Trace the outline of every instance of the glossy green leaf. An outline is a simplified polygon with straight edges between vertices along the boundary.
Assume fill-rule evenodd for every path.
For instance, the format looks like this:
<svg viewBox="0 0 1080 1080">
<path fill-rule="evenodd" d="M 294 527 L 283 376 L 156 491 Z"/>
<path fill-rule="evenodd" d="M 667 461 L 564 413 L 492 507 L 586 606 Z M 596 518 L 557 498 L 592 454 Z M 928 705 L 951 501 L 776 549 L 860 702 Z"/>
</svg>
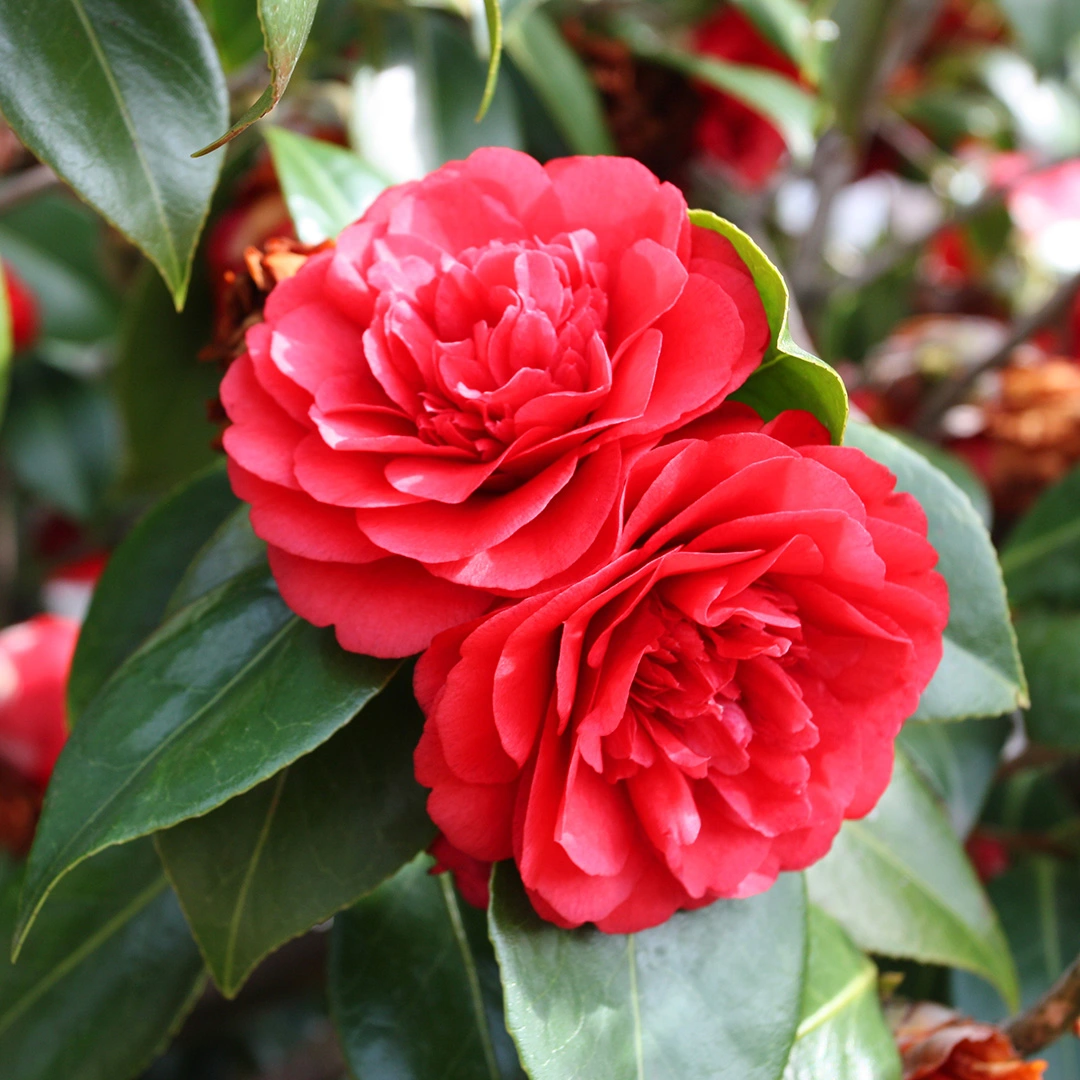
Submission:
<svg viewBox="0 0 1080 1080">
<path fill-rule="evenodd" d="M 761 67 L 733 63 L 678 47 L 667 42 L 645 23 L 627 18 L 618 21 L 618 33 L 632 51 L 643 59 L 667 66 L 735 98 L 772 123 L 782 135 L 793 157 L 806 162 L 813 154 L 820 108 L 816 98 L 792 79 Z"/>
<path fill-rule="evenodd" d="M 378 174 L 395 183 L 418 178 L 447 161 L 462 159 L 481 146 L 524 147 L 516 97 L 506 72 L 500 74 L 491 104 L 480 124 L 475 121 L 476 107 L 484 92 L 487 69 L 478 56 L 464 24 L 441 13 L 417 10 L 380 21 L 386 35 L 376 63 L 365 64 L 355 73 L 351 125 L 352 143 L 359 154 Z"/>
<path fill-rule="evenodd" d="M 515 1051 L 503 1021 L 499 975 L 485 931 L 484 916 L 460 900 L 448 874 L 430 875 L 431 859 L 422 855 L 334 922 L 329 975 L 331 1010 L 352 1075 L 364 1080 L 393 1075 L 397 1080 L 506 1080 L 521 1076 Z"/>
<path fill-rule="evenodd" d="M 105 230 L 100 219 L 92 210 L 69 195 L 49 192 L 18 205 L 0 216 L 0 255 L 7 260 L 35 295 L 42 324 L 33 352 L 51 365 L 74 374 L 86 376 L 103 372 L 110 360 L 108 346 L 117 329 L 119 304 L 112 283 L 106 278 L 103 244 Z"/>
<path fill-rule="evenodd" d="M 536 6 L 524 5 L 507 18 L 505 32 L 505 46 L 507 53 L 545 107 L 557 131 L 572 151 L 579 154 L 613 154 L 617 152 L 596 86 L 578 55 L 568 43 L 551 17 Z"/>
<path fill-rule="evenodd" d="M 796 408 L 811 411 L 830 431 L 835 442 L 842 440 L 848 413 L 848 397 L 843 381 L 834 369 L 800 347 L 791 338 L 788 319 L 789 297 L 787 286 L 778 270 L 750 237 L 731 223 L 708 211 L 692 210 L 689 215 L 693 224 L 720 233 L 730 241 L 751 272 L 765 308 L 772 339 L 762 365 L 733 397 L 750 405 L 767 420 L 785 409 Z"/>
<path fill-rule="evenodd" d="M 192 295 L 184 313 L 177 314 L 162 283 L 147 268 L 132 289 L 121 338 L 114 381 L 125 431 L 126 455 L 123 483 L 128 492 L 161 494 L 205 467 L 218 456 L 213 447 L 222 427 L 208 419 L 207 404 L 217 396 L 221 373 L 217 365 L 197 360 L 198 351 L 205 343 L 211 321 L 209 296 L 203 288 Z"/>
<path fill-rule="evenodd" d="M 656 928 L 630 935 L 604 934 L 590 927 L 567 932 L 541 920 L 531 907 L 517 873 L 506 863 L 496 867 L 489 921 L 505 992 L 507 1025 L 515 1039 L 523 1063 L 532 1080 L 562 1080 L 573 1075 L 598 1080 L 730 1080 L 776 1080 L 782 1075 L 800 1017 L 806 946 L 806 905 L 803 883 L 798 875 L 784 875 L 768 892 L 748 900 L 719 901 L 694 912 L 680 912 Z"/>
<path fill-rule="evenodd" d="M 150 258 L 168 285 L 178 308 L 185 299 L 194 252 L 222 162 L 192 160 L 189 155 L 227 122 L 227 92 L 213 42 L 195 5 L 171 0 L 140 0 L 136 5 L 116 0 L 8 0 L 0 6 L 0 109 L 20 139 Z"/>
<path fill-rule="evenodd" d="M 921 720 L 951 720 L 1002 715 L 1027 704 L 1027 688 L 1012 627 L 1001 573 L 991 541 L 969 499 L 942 473 L 921 456 L 891 436 L 865 423 L 850 423 L 844 440 L 888 467 L 897 477 L 898 489 L 913 494 L 928 515 L 930 540 L 940 556 L 937 568 L 949 585 L 950 612 L 941 664 L 921 698 L 915 717 Z"/>
<path fill-rule="evenodd" d="M 164 1046 L 200 993 L 205 978 L 201 959 L 148 840 L 108 851 L 84 864 L 57 889 L 42 917 L 41 929 L 28 943 L 16 965 L 0 954 L 0 1070 L 5 1080 L 125 1080 L 138 1074 Z M 11 864 L 0 866 L 0 934 L 9 939 L 14 927 L 21 874 Z"/>
<path fill-rule="evenodd" d="M 1035 606 L 1080 608 L 1080 466 L 1044 493 L 1011 533 L 1001 552 L 1001 563 L 1011 601 L 1018 607 Z"/>
<path fill-rule="evenodd" d="M 0 262 L 0 415 L 2 415 L 3 408 L 6 404 L 8 375 L 13 352 L 13 334 L 3 264 Z"/>
<path fill-rule="evenodd" d="M 963 459 L 933 443 L 918 437 L 905 429 L 899 428 L 890 430 L 890 434 L 925 458 L 936 468 L 947 476 L 969 499 L 985 527 L 990 530 L 993 520 L 993 509 L 990 496 L 984 484 Z"/>
<path fill-rule="evenodd" d="M 194 153 L 196 160 L 223 146 L 271 110 L 278 103 L 290 80 L 310 31 L 319 0 L 258 0 L 257 11 L 263 34 L 263 39 L 270 75 L 270 85 L 225 133 Z M 224 126 L 225 120 L 217 128 L 218 132 Z"/>
<path fill-rule="evenodd" d="M 433 839 L 434 830 L 426 813 L 426 792 L 414 781 L 412 756 L 424 722 L 411 690 L 411 669 L 406 669 L 340 733 L 266 782 L 204 816 L 186 821 L 157 835 L 159 853 L 216 982 L 228 997 L 236 993 L 256 963 L 275 948 L 356 901 L 411 859 Z"/>
<path fill-rule="evenodd" d="M 809 942 L 806 979 L 802 1002 L 802 1012 L 794 1046 L 782 1077 L 789 1080 L 899 1080 L 901 1068 L 895 1043 L 883 1016 L 877 992 L 877 968 L 851 942 L 836 923 L 812 904 L 808 910 Z"/>
<path fill-rule="evenodd" d="M 992 981 L 1011 1002 L 1016 997 L 1016 975 L 1003 934 L 959 842 L 932 796 L 902 755 L 898 754 L 891 784 L 876 807 L 865 819 L 845 822 L 828 855 L 806 872 L 810 899 L 838 921 L 857 944 L 868 951 L 968 969 Z"/>
<path fill-rule="evenodd" d="M 121 448 L 119 425 L 114 403 L 100 382 L 79 379 L 44 365 L 29 355 L 12 366 L 9 407 L 4 430 L 5 451 L 12 472 L 24 490 L 73 518 L 84 520 L 98 513 L 119 468 Z"/>
<path fill-rule="evenodd" d="M 1012 730 L 1011 717 L 996 717 L 947 722 L 912 722 L 905 725 L 899 737 L 899 744 L 933 792 L 943 803 L 954 832 L 961 837 L 966 837 L 977 821 L 999 764 L 1002 750 Z"/>
<path fill-rule="evenodd" d="M 255 58 L 263 48 L 263 37 L 256 0 L 199 0 L 199 4 L 218 49 L 224 67 L 227 72 L 236 70 Z"/>
<path fill-rule="evenodd" d="M 245 504 L 238 507 L 224 519 L 193 557 L 171 595 L 165 609 L 165 614 L 170 615 L 193 602 L 239 575 L 266 565 L 266 543 L 256 536 L 251 526 L 249 507 Z"/>
<path fill-rule="evenodd" d="M 1076 901 L 1080 891 L 1080 866 L 1045 856 L 1025 856 L 1005 873 L 986 886 L 1000 917 L 1018 967 L 1022 1008 L 1030 1006 L 1049 989 L 1080 951 L 1080 909 Z M 969 1016 L 996 1023 L 1015 1012 L 988 985 L 964 972 L 952 973 L 952 995 L 955 1006 Z M 1047 1080 L 1080 1080 L 1080 1043 L 1066 1036 L 1036 1055 L 1048 1063 Z"/>
<path fill-rule="evenodd" d="M 20 922 L 20 938 L 57 880 L 95 852 L 205 813 L 248 790 L 323 743 L 384 687 L 398 665 L 346 653 L 335 643 L 332 631 L 315 628 L 289 612 L 266 572 L 260 569 L 232 580 L 177 613 L 126 660 L 89 704 L 59 759 L 29 861 Z"/>
<path fill-rule="evenodd" d="M 358 219 L 386 185 L 355 153 L 333 144 L 297 134 L 282 128 L 268 127 L 265 133 L 279 181 L 300 242 L 313 245 L 335 237 L 342 228 Z"/>
<path fill-rule="evenodd" d="M 1080 614 L 1031 611 L 1019 617 L 1016 624 L 1020 648 L 1030 685 L 1031 705 L 1025 719 L 1026 730 L 1033 741 L 1044 745 L 1073 750 L 1080 748 Z"/>
<path fill-rule="evenodd" d="M 223 467 L 215 467 L 188 482 L 149 511 L 112 555 L 95 590 L 77 647 L 68 684 L 69 717 L 78 719 L 96 693 L 120 665 L 160 623 L 170 597 L 192 559 L 228 513 L 237 506 Z"/>
</svg>

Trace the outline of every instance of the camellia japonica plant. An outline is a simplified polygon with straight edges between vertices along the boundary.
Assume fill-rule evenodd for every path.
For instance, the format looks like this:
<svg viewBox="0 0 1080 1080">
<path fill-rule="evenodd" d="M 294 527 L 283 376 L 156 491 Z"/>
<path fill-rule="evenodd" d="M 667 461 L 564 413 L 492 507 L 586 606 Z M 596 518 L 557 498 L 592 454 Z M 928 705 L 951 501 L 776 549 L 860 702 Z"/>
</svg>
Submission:
<svg viewBox="0 0 1080 1080">
<path fill-rule="evenodd" d="M 703 5 L 690 36 L 620 3 L 595 25 L 572 4 L 328 5 L 295 92 L 273 114 L 314 25 L 316 1 L 0 0 L 0 174 L 0 255 L 0 339 L 11 386 L 0 497 L 0 552 L 22 545 L 0 656 L 0 933 L 0 1080 L 114 1080 L 263 1075 L 390 1080 L 972 1080 L 1037 1080 L 1046 1065 L 1020 1060 L 1065 1030 L 1026 981 L 965 847 L 1011 729 L 1022 753 L 1028 692 L 995 546 L 954 459 L 853 415 L 842 375 L 811 352 L 821 291 L 789 294 L 774 235 L 752 208 L 779 169 L 803 170 L 827 201 L 829 146 L 872 122 L 836 89 L 841 56 L 880 25 L 882 66 L 918 3 L 882 4 L 872 27 L 841 0 L 824 16 L 796 1 Z M 626 145 L 598 68 L 597 25 L 624 53 L 701 97 L 696 129 L 713 187 Z M 272 1072 L 261 1050 L 241 1072 L 201 1072 L 185 1038 L 260 992 L 324 1035 L 325 1072 Z M 359 66 L 344 127 L 315 90 Z M 1015 533 L 1045 538 L 1061 525 L 1051 500 Z M 737 192 L 738 226 L 716 209 L 715 184 Z M 968 769 L 964 738 L 987 762 L 977 783 L 948 773 Z M 791 258 L 793 287 L 805 278 L 807 246 Z"/>
</svg>

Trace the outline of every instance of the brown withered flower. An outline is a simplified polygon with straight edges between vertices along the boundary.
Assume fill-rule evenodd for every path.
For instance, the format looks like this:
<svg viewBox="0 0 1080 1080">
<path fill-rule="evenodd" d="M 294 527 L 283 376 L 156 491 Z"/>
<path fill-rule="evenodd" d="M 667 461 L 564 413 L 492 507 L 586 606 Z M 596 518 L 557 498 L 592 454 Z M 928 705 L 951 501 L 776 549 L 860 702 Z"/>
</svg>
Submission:
<svg viewBox="0 0 1080 1080">
<path fill-rule="evenodd" d="M 1046 1061 L 1021 1061 L 1008 1037 L 998 1027 L 972 1020 L 944 1006 L 929 1002 L 910 1003 L 897 1002 L 887 1005 L 886 1013 L 902 1058 L 903 1080 L 1040 1080 L 1046 1068 Z"/>
</svg>

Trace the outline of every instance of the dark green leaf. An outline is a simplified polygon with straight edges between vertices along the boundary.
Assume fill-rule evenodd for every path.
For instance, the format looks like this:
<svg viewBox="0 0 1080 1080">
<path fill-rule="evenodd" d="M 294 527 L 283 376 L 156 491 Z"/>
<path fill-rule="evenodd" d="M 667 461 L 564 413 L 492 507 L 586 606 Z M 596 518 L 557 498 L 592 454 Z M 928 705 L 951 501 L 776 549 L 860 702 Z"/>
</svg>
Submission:
<svg viewBox="0 0 1080 1080">
<path fill-rule="evenodd" d="M 254 534 L 250 522 L 250 514 L 247 505 L 241 505 L 225 518 L 192 559 L 168 601 L 165 612 L 168 616 L 190 604 L 240 574 L 266 565 L 266 544 Z"/>
<path fill-rule="evenodd" d="M 1000 917 L 1018 967 L 1022 1007 L 1030 1006 L 1049 989 L 1080 950 L 1080 909 L 1076 901 L 1080 891 L 1080 866 L 1044 856 L 1028 856 L 987 886 Z M 953 1003 L 964 1013 L 989 1022 L 1000 1021 L 1014 1012 L 988 985 L 962 972 L 952 973 Z M 1037 1056 L 1048 1062 L 1047 1080 L 1080 1080 L 1080 1043 L 1069 1037 L 1041 1050 Z"/>
<path fill-rule="evenodd" d="M 929 519 L 929 538 L 940 556 L 937 568 L 949 585 L 950 615 L 944 641 L 944 656 L 934 677 L 923 694 L 915 717 L 921 720 L 951 720 L 1002 715 L 1027 704 L 1027 689 L 1010 619 L 1001 573 L 991 541 L 969 499 L 943 474 L 922 457 L 891 436 L 865 423 L 850 423 L 844 440 L 888 467 L 897 477 L 898 489 L 915 495 Z"/>
<path fill-rule="evenodd" d="M 282 128 L 268 127 L 265 132 L 277 174 L 299 239 L 306 244 L 317 244 L 337 236 L 342 228 L 357 220 L 386 185 L 357 155 L 339 146 L 297 134 Z"/>
<path fill-rule="evenodd" d="M 820 108 L 816 98 L 792 79 L 761 67 L 733 63 L 677 47 L 664 41 L 650 26 L 633 19 L 619 20 L 619 35 L 634 53 L 646 60 L 665 65 L 735 98 L 774 124 L 783 137 L 793 157 L 806 161 L 813 153 Z"/>
<path fill-rule="evenodd" d="M 79 718 L 93 697 L 129 654 L 159 625 L 171 595 L 189 563 L 223 519 L 237 505 L 223 467 L 215 467 L 190 481 L 153 508 L 135 527 L 111 557 L 95 592 L 77 647 L 68 684 L 69 716 Z"/>
<path fill-rule="evenodd" d="M 1080 607 L 1080 468 L 1076 468 L 1043 494 L 1014 530 L 1002 550 L 1001 563 L 1011 601 L 1019 607 L 1037 605 L 1072 608 Z"/>
<path fill-rule="evenodd" d="M 504 1026 L 498 973 L 485 931 L 483 915 L 460 901 L 448 874 L 430 876 L 431 859 L 422 855 L 349 911 L 335 918 L 329 979 L 332 1014 L 352 1073 L 363 1080 L 392 1076 L 397 1080 L 497 1080 L 521 1076 L 514 1049 Z"/>
<path fill-rule="evenodd" d="M 0 254 L 10 263 L 35 295 L 41 315 L 41 330 L 34 352 L 52 365 L 73 374 L 92 375 L 105 370 L 108 341 L 117 331 L 118 302 L 103 270 L 102 229 L 100 218 L 89 208 L 69 196 L 49 192 L 15 207 L 0 217 Z"/>
<path fill-rule="evenodd" d="M 871 952 L 970 969 L 993 982 L 1010 1001 L 1016 996 L 1016 976 L 1002 931 L 958 840 L 934 800 L 901 754 L 897 756 L 892 782 L 876 808 L 863 820 L 845 822 L 828 855 L 806 872 L 810 899 L 835 918 L 859 946 Z"/>
<path fill-rule="evenodd" d="M 42 917 L 41 931 L 28 943 L 16 966 L 0 955 L 0 1058 L 4 1080 L 121 1080 L 137 1075 L 163 1047 L 199 994 L 204 981 L 202 962 L 148 840 L 109 851 L 84 864 L 57 889 Z M 10 939 L 15 923 L 20 874 L 10 866 L 0 869 L 0 934 Z"/>
<path fill-rule="evenodd" d="M 1021 653 L 1030 684 L 1031 706 L 1026 716 L 1026 730 L 1034 742 L 1070 750 L 1080 749 L 1080 615 L 1033 611 L 1018 617 L 1016 625 Z"/>
<path fill-rule="evenodd" d="M 13 474 L 26 491 L 76 519 L 86 519 L 96 514 L 115 476 L 120 458 L 120 432 L 114 404 L 99 383 L 79 379 L 42 365 L 28 356 L 12 369 L 11 402 L 5 425 L 6 452 Z"/>
<path fill-rule="evenodd" d="M 236 993 L 255 964 L 275 948 L 351 904 L 397 870 L 432 840 L 434 831 L 425 810 L 426 794 L 413 779 L 412 758 L 424 721 L 411 691 L 411 668 L 405 670 L 349 724 L 325 744 L 259 786 L 204 816 L 186 821 L 157 835 L 159 853 L 217 984 L 228 997 Z"/>
<path fill-rule="evenodd" d="M 792 340 L 788 324 L 789 296 L 786 284 L 777 269 L 753 240 L 736 226 L 708 211 L 692 210 L 689 215 L 693 224 L 720 233 L 730 241 L 751 272 L 765 308 L 773 339 L 761 366 L 733 397 L 750 405 L 768 420 L 784 409 L 795 408 L 809 410 L 829 429 L 835 442 L 839 442 L 843 436 L 848 413 L 848 400 L 844 383 L 835 370 L 804 350 Z"/>
<path fill-rule="evenodd" d="M 608 935 L 589 927 L 567 932 L 541 920 L 535 913 L 512 866 L 500 864 L 493 879 L 490 931 L 499 961 L 506 998 L 507 1023 L 531 1080 L 563 1080 L 571 1076 L 600 1080 L 699 1080 L 776 1080 L 782 1075 L 799 1020 L 806 947 L 806 907 L 803 883 L 798 875 L 784 875 L 768 892 L 749 900 L 719 901 L 694 912 L 678 913 L 660 927 L 630 935 Z"/>
<path fill-rule="evenodd" d="M 895 1043 L 883 1016 L 877 992 L 877 971 L 873 963 L 855 948 L 839 926 L 812 904 L 808 909 L 809 939 L 806 981 L 802 1001 L 802 1014 L 794 1045 L 783 1076 L 787 1080 L 900 1080 L 900 1062 Z"/>
<path fill-rule="evenodd" d="M 936 796 L 944 803 L 951 825 L 958 836 L 965 837 L 976 823 L 999 764 L 1001 752 L 1012 729 L 1010 716 L 949 722 L 912 722 L 905 725 L 899 737 L 899 744 Z"/>
<path fill-rule="evenodd" d="M 182 314 L 176 313 L 161 282 L 147 270 L 136 284 L 131 297 L 119 351 L 115 385 L 125 427 L 127 456 L 123 485 L 132 492 L 161 494 L 206 466 L 216 457 L 212 444 L 221 428 L 208 419 L 207 403 L 217 395 L 220 373 L 216 365 L 197 360 L 198 349 L 206 342 L 210 321 L 209 298 L 200 290 Z"/>
<path fill-rule="evenodd" d="M 950 479 L 969 499 L 985 527 L 990 530 L 993 520 L 993 508 L 989 494 L 984 484 L 963 459 L 935 444 L 920 438 L 905 429 L 898 429 L 889 431 L 895 438 L 916 451 Z"/>
<path fill-rule="evenodd" d="M 617 152 L 596 86 L 578 55 L 567 42 L 549 15 L 533 5 L 525 5 L 508 17 L 505 32 L 506 51 L 545 107 L 557 131 L 572 151 L 579 154 L 613 154 Z"/>
<path fill-rule="evenodd" d="M 227 122 L 226 86 L 209 33 L 194 5 L 173 0 L 141 0 L 136 5 L 115 0 L 7 0 L 0 8 L 0 107 L 13 130 L 40 159 L 53 167 L 80 195 L 142 249 L 162 274 L 179 308 L 185 299 L 194 250 L 218 176 L 221 160 L 195 161 L 188 155 Z"/>
<path fill-rule="evenodd" d="M 319 0 L 258 0 L 257 12 L 261 26 L 270 74 L 270 84 L 255 102 L 225 133 L 193 154 L 196 160 L 223 146 L 275 107 L 285 91 L 307 39 Z M 216 130 L 225 125 L 223 120 Z"/>
<path fill-rule="evenodd" d="M 57 881 L 78 863 L 96 852 L 205 813 L 248 790 L 323 743 L 385 686 L 398 664 L 349 654 L 336 645 L 332 631 L 318 629 L 291 614 L 270 578 L 261 569 L 236 578 L 177 613 L 126 660 L 88 706 L 59 759 L 28 863 L 20 937 Z"/>
<path fill-rule="evenodd" d="M 481 123 L 475 121 L 476 106 L 483 94 L 487 69 L 477 55 L 464 23 L 435 12 L 415 11 L 383 20 L 387 38 L 378 63 L 361 67 L 354 80 L 352 139 L 357 152 L 377 173 L 395 183 L 419 177 L 447 161 L 463 159 L 480 146 L 524 147 L 514 92 L 505 71 L 500 75 L 492 102 Z"/>
<path fill-rule="evenodd" d="M 200 0 L 200 7 L 217 45 L 225 71 L 232 71 L 253 60 L 263 47 L 263 35 L 256 0 Z"/>
<path fill-rule="evenodd" d="M 875 85 L 890 35 L 892 14 L 900 9 L 889 0 L 836 0 L 829 7 L 829 19 L 837 26 L 838 38 L 825 52 L 820 82 L 823 97 L 833 106 L 838 125 L 850 135 L 860 134 L 865 111 L 878 87 Z"/>
</svg>

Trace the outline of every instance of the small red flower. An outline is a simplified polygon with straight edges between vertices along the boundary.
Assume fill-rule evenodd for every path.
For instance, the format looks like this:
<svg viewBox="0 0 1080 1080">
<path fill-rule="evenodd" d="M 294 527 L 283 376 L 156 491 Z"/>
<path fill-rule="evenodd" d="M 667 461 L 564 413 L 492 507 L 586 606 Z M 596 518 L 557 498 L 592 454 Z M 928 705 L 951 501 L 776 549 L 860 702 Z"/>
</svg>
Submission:
<svg viewBox="0 0 1080 1080">
<path fill-rule="evenodd" d="M 922 510 L 887 469 L 853 448 L 830 446 L 827 431 L 807 413 L 790 412 L 765 425 L 747 407 L 729 404 L 650 449 L 631 469 L 620 508 L 618 540 L 607 564 L 586 577 L 439 635 L 417 664 L 414 689 L 428 719 L 415 758 L 418 780 L 432 789 L 428 811 L 453 847 L 484 863 L 513 857 L 537 912 L 563 927 L 594 921 L 603 931 L 629 932 L 661 923 L 676 910 L 767 890 L 780 871 L 801 869 L 825 855 L 842 821 L 869 813 L 891 778 L 894 739 L 939 663 L 949 604 Z"/>
<path fill-rule="evenodd" d="M 696 131 L 696 144 L 706 156 L 723 165 L 746 187 L 757 188 L 765 184 L 781 162 L 786 150 L 783 136 L 772 123 L 734 97 L 709 87 L 700 87 L 704 98 L 704 106 Z M 734 7 L 727 7 L 696 30 L 694 45 L 698 52 L 718 59 L 765 69 L 798 81 L 798 70 L 794 63 L 763 36 L 749 19 Z"/>
<path fill-rule="evenodd" d="M 31 290 L 17 275 L 9 263 L 4 262 L 2 267 L 6 290 L 14 351 L 18 352 L 33 345 L 39 333 L 40 320 L 37 300 Z"/>
</svg>

